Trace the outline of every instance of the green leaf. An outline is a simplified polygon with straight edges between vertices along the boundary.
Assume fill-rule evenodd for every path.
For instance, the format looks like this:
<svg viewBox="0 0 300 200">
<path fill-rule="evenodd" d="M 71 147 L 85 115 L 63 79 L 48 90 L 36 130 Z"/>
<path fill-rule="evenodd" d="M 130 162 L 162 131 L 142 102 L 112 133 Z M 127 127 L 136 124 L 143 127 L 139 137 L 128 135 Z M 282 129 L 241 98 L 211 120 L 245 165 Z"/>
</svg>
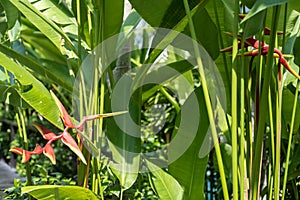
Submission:
<svg viewBox="0 0 300 200">
<path fill-rule="evenodd" d="M 95 26 L 100 26 L 102 30 L 97 30 L 97 27 L 95 30 L 96 37 L 94 38 L 98 38 L 100 35 L 99 42 L 105 41 L 104 40 L 117 34 L 120 32 L 123 21 L 124 7 L 124 1 L 122 0 L 107 1 L 106 0 L 104 4 L 102 0 L 96 0 L 94 4 L 94 10 L 96 13 L 96 17 L 97 15 L 101 16 L 101 24 L 95 24 Z M 116 43 L 110 45 L 115 46 L 116 46 Z M 100 32 L 101 34 L 98 33 Z"/>
<path fill-rule="evenodd" d="M 290 126 L 292 116 L 293 106 L 293 105 L 295 94 L 287 88 L 284 88 L 282 94 L 282 109 L 283 121 L 284 119 L 286 129 L 288 130 Z M 294 130 L 292 131 L 296 132 L 299 130 L 300 124 L 300 101 L 297 102 L 297 107 L 294 124 Z"/>
<path fill-rule="evenodd" d="M 141 17 L 134 9 L 128 16 L 125 20 L 123 24 L 121 30 L 123 31 L 121 32 L 126 32 L 131 30 L 136 27 L 141 20 Z"/>
<path fill-rule="evenodd" d="M 50 185 L 41 185 L 39 186 L 28 186 L 21 188 L 22 194 L 28 193 L 29 194 L 35 198 L 39 200 L 51 200 L 55 199 L 59 200 L 68 199 L 83 199 L 94 200 L 98 200 L 98 197 L 91 191 L 89 189 L 77 186 L 70 186 Z"/>
<path fill-rule="evenodd" d="M 246 22 L 244 25 L 244 37 L 247 38 L 248 38 L 258 33 L 263 30 L 264 27 L 263 26 L 264 19 L 266 14 L 266 10 L 264 10 L 258 13 L 254 16 L 248 20 Z"/>
<path fill-rule="evenodd" d="M 145 0 L 141 1 L 137 0 L 129 0 L 132 5 L 143 18 L 145 20 L 152 26 L 155 27 L 172 28 L 174 27 L 186 16 L 183 4 L 184 3 L 180 0 L 167 0 L 163 1 L 159 0 Z M 207 1 L 208 0 L 201 0 L 199 3 L 199 0 L 191 0 L 189 1 L 190 7 L 191 9 L 195 8 L 197 5 L 201 4 L 201 6 L 204 6 Z"/>
<path fill-rule="evenodd" d="M 68 25 L 72 24 L 76 26 L 76 20 L 69 9 L 60 1 L 54 0 L 56 1 L 50 0 L 41 0 L 37 1 L 31 1 L 33 6 L 41 12 L 43 13 L 43 15 L 49 19 L 57 24 L 64 25 Z"/>
<path fill-rule="evenodd" d="M 13 5 L 8 1 L 0 1 L 0 2 L 2 5 L 5 11 L 5 13 L 7 21 L 8 29 L 11 29 L 15 24 L 18 19 L 19 15 L 19 13 L 15 6 Z"/>
<path fill-rule="evenodd" d="M 250 11 L 249 12 L 246 16 L 242 21 L 241 23 L 243 23 L 249 19 L 253 17 L 257 14 L 266 9 L 271 7 L 283 4 L 288 2 L 292 0 L 257 0 L 254 4 Z"/>
<path fill-rule="evenodd" d="M 201 9 L 198 9 L 196 13 L 194 14 L 193 18 L 195 31 L 196 31 L 197 40 L 206 50 L 213 59 L 214 60 L 218 57 L 219 53 L 219 48 L 218 31 L 216 26 L 205 8 Z M 183 33 L 190 35 L 189 27 L 186 27 L 185 31 Z"/>
<path fill-rule="evenodd" d="M 25 102 L 22 99 L 18 93 L 17 94 L 16 87 L 12 86 L 7 86 L 3 84 L 2 85 L 0 81 L 0 101 L 4 102 L 11 105 L 18 107 L 26 108 L 30 106 Z M 1 74 L 1 69 L 0 71 L 0 76 Z"/>
<path fill-rule="evenodd" d="M 151 172 L 151 182 L 153 186 L 153 187 L 160 199 L 167 200 L 181 200 L 183 196 L 183 190 L 181 186 L 176 180 L 174 177 L 173 177 L 168 173 L 151 162 L 147 160 L 146 161 L 147 166 Z"/>
<path fill-rule="evenodd" d="M 107 131 L 106 133 L 109 140 L 109 145 L 113 155 L 114 162 L 110 162 L 110 167 L 119 180 L 123 190 L 127 189 L 133 185 L 137 178 L 140 167 L 140 161 L 141 143 L 139 121 L 140 107 L 142 106 L 140 103 L 139 98 L 141 98 L 138 93 L 131 93 L 132 89 L 131 87 L 132 81 L 130 77 L 126 76 L 122 76 L 122 78 L 118 80 L 118 83 L 115 87 L 111 99 L 115 100 L 110 103 L 114 106 L 112 112 L 121 111 L 125 111 L 129 109 L 129 112 L 122 115 L 116 116 L 113 118 L 107 118 Z"/>
<path fill-rule="evenodd" d="M 65 54 L 65 49 L 62 43 L 62 40 L 65 40 L 66 44 L 73 50 L 75 50 L 75 48 L 69 38 L 55 23 L 48 19 L 38 10 L 26 0 L 9 0 L 29 21 L 47 37 L 56 47 L 56 48 L 60 50 L 62 54 Z"/>
<path fill-rule="evenodd" d="M 72 92 L 73 82 L 73 81 L 68 73 L 68 71 L 65 71 L 64 68 L 55 69 L 54 67 L 50 68 L 43 66 L 39 63 L 27 56 L 25 56 L 1 44 L 0 45 L 0 51 L 10 57 L 15 59 L 20 63 L 24 65 L 33 71 L 33 72 L 38 74 L 49 80 L 53 83 L 56 83 L 68 90 Z"/>
<path fill-rule="evenodd" d="M 161 83 L 160 85 L 150 86 L 145 85 L 143 88 L 143 102 L 149 98 L 151 96 L 163 85 L 168 82 L 169 82 L 178 76 L 184 73 L 193 69 L 194 67 L 190 62 L 185 60 L 181 60 L 176 62 L 170 63 L 169 62 L 167 66 L 162 66 L 157 69 L 152 71 L 146 75 L 145 80 L 145 82 L 153 82 L 154 79 L 157 83 Z"/>
<path fill-rule="evenodd" d="M 287 33 L 289 33 L 287 39 L 286 44 L 285 42 L 284 52 L 282 53 L 288 54 L 292 54 L 293 52 L 294 44 L 298 34 L 300 25 L 300 13 L 296 11 L 293 10 L 291 13 L 287 22 Z M 296 46 L 295 48 L 297 48 Z M 295 58 L 295 55 L 294 56 Z"/>
<path fill-rule="evenodd" d="M 184 30 L 184 34 L 190 34 L 188 27 L 186 29 L 186 25 L 188 24 L 182 0 L 157 1 L 145 1 L 131 0 L 132 5 L 143 18 L 153 27 L 161 27 L 166 28 L 173 29 L 180 32 Z M 196 0 L 190 0 L 189 3 L 192 10 L 193 18 L 196 23 L 194 24 L 197 31 L 197 38 L 198 42 L 202 44 L 212 57 L 213 59 L 217 58 L 219 53 L 218 34 L 217 28 L 207 12 L 204 8 L 208 0 L 194 1 Z M 163 39 L 161 38 L 156 38 L 156 40 Z M 159 6 L 155 5 L 159 3 Z"/>
<path fill-rule="evenodd" d="M 299 67 L 300 65 L 300 37 L 297 37 L 295 41 L 293 49 L 293 53 L 295 58 L 294 59 L 295 65 L 296 63 Z"/>
<path fill-rule="evenodd" d="M 105 20 L 103 22 L 103 40 L 104 40 L 115 35 L 119 33 L 123 22 L 124 5 L 124 1 L 122 0 L 116 0 L 112 1 L 106 1 L 104 5 L 103 11 L 105 11 L 103 16 Z"/>
<path fill-rule="evenodd" d="M 0 64 L 6 69 L 12 73 L 21 85 L 21 90 L 18 90 L 19 95 L 31 106 L 44 117 L 54 125 L 63 130 L 63 126 L 59 114 L 58 108 L 55 103 L 50 94 L 43 84 L 39 81 L 22 66 L 18 65 L 7 57 L 2 53 L 0 51 Z"/>
<path fill-rule="evenodd" d="M 191 139 L 190 144 L 179 158 L 169 165 L 169 171 L 172 176 L 175 177 L 180 184 L 184 189 L 184 198 L 194 200 L 205 199 L 204 192 L 204 188 L 206 168 L 208 160 L 208 151 L 210 148 L 210 141 L 204 141 L 207 139 L 208 129 L 209 124 L 203 93 L 201 88 L 197 88 L 195 91 L 199 108 L 195 108 L 194 106 L 190 106 L 195 104 L 194 100 L 191 95 L 182 107 L 181 115 L 178 116 L 176 122 L 176 127 L 181 127 L 181 136 L 179 134 L 176 130 L 174 139 L 177 137 L 183 137 L 185 137 L 179 140 L 184 141 L 187 137 L 190 141 Z M 183 147 L 179 145 L 185 145 L 181 142 L 176 145 L 170 145 L 169 153 L 169 158 L 175 155 L 179 148 L 183 152 Z M 188 116 L 187 113 L 193 113 L 193 117 L 197 120 L 183 118 L 180 116 Z M 194 135 L 190 129 L 190 127 L 195 127 L 193 126 L 197 125 L 198 129 Z M 200 120 L 196 119 L 200 118 Z"/>
</svg>

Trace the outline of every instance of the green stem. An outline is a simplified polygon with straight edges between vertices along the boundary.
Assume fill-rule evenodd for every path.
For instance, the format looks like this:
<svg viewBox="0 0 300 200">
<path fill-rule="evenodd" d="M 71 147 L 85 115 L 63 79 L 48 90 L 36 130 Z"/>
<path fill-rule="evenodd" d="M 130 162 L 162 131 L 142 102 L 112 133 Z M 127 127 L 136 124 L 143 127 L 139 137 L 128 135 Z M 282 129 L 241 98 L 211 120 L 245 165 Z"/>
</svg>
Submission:
<svg viewBox="0 0 300 200">
<path fill-rule="evenodd" d="M 237 99 L 238 91 L 238 76 L 237 78 L 238 70 L 238 62 L 237 58 L 238 50 L 238 22 L 239 6 L 239 2 L 238 0 L 234 2 L 236 3 L 235 4 L 234 25 L 232 33 L 233 33 L 233 37 L 232 62 L 232 72 L 231 93 L 231 106 L 232 124 L 231 128 L 232 152 L 232 172 L 233 194 L 233 198 L 234 200 L 238 200 L 239 196 L 238 186 L 238 143 L 237 139 L 238 131 L 238 116 L 237 112 L 238 104 L 238 97 Z"/>
<path fill-rule="evenodd" d="M 280 81 L 278 78 L 278 87 L 276 93 L 276 138 L 275 158 L 275 165 L 274 184 L 274 192 L 275 200 L 279 200 L 280 196 L 280 162 L 281 138 L 281 122 L 282 102 L 282 81 L 280 77 Z M 278 75 L 278 76 L 282 77 L 282 70 L 279 70 Z"/>
<path fill-rule="evenodd" d="M 80 4 L 80 0 L 76 0 L 76 5 L 77 17 L 77 21 L 78 27 L 77 32 L 78 42 L 77 40 L 78 44 L 78 67 L 80 67 L 81 63 L 81 19 Z"/>
<path fill-rule="evenodd" d="M 174 107 L 177 113 L 181 112 L 180 111 L 180 107 L 177 101 L 175 100 L 174 99 L 164 88 L 162 85 L 160 88 L 160 90 L 162 93 L 169 101 Z"/>
<path fill-rule="evenodd" d="M 224 169 L 221 152 L 219 144 L 217 131 L 216 129 L 215 120 L 213 115 L 213 111 L 208 90 L 205 74 L 202 63 L 201 59 L 198 45 L 196 41 L 196 35 L 190 10 L 189 5 L 187 0 L 183 0 L 184 5 L 187 16 L 189 20 L 189 27 L 193 41 L 193 44 L 197 61 L 197 64 L 199 68 L 199 72 L 200 74 L 202 87 L 207 110 L 208 112 L 208 116 L 211 128 L 213 140 L 219 168 L 220 176 L 222 187 L 224 198 L 225 200 L 229 200 L 229 197 Z"/>
<path fill-rule="evenodd" d="M 269 169 L 270 173 L 269 178 L 269 185 L 268 183 L 269 191 L 269 199 L 273 199 L 273 182 L 274 184 L 273 177 L 273 173 L 270 172 L 274 172 L 275 158 L 275 150 L 274 133 L 273 117 L 272 104 L 271 90 L 269 87 L 268 100 L 269 111 L 270 127 L 270 148 L 271 146 L 270 156 L 272 160 L 270 161 L 272 161 L 269 165 Z"/>
<path fill-rule="evenodd" d="M 245 164 L 245 108 L 246 110 L 245 103 L 245 76 L 246 78 L 245 70 L 245 66 L 244 45 L 244 36 L 242 37 L 241 46 L 241 63 L 240 72 L 241 76 L 240 81 L 240 92 L 241 90 L 240 97 L 240 131 L 241 129 L 240 138 L 240 162 L 239 160 L 240 166 L 239 170 L 240 172 L 240 189 L 241 195 L 240 199 L 242 200 L 247 199 L 247 188 L 245 188 L 245 185 L 247 185 L 246 171 Z"/>
<path fill-rule="evenodd" d="M 28 150 L 28 145 L 27 134 L 25 125 L 25 121 L 23 113 L 21 109 L 19 107 L 18 110 L 18 114 L 17 112 L 16 117 L 19 133 L 22 140 L 22 145 L 24 150 Z M 33 184 L 32 179 L 31 173 L 31 169 L 29 163 L 25 163 L 26 171 L 26 175 L 27 181 L 26 185 L 29 186 Z"/>
<path fill-rule="evenodd" d="M 290 153 L 292 144 L 293 132 L 295 121 L 295 119 L 297 107 L 298 96 L 300 88 L 300 81 L 298 80 L 297 79 L 297 84 L 296 89 L 294 101 L 292 115 L 290 128 L 288 144 L 286 160 L 285 165 L 285 170 L 283 184 L 282 199 L 284 199 L 286 190 L 287 179 L 288 175 L 289 164 L 290 158 Z"/>
<path fill-rule="evenodd" d="M 273 56 L 275 44 L 276 32 L 278 24 L 280 10 L 280 6 L 275 6 L 273 12 L 271 32 L 270 39 L 269 49 L 268 53 L 266 66 L 264 74 L 264 78 L 261 96 L 259 103 L 260 107 L 259 114 L 258 128 L 255 145 L 255 153 L 253 166 L 252 189 L 252 195 L 251 199 L 259 199 L 258 193 L 259 189 L 259 182 L 260 178 L 259 174 L 261 166 L 261 159 L 263 142 L 263 138 L 265 130 L 265 126 L 267 109 L 267 101 L 270 82 L 271 77 L 272 73 L 273 60 Z"/>
</svg>

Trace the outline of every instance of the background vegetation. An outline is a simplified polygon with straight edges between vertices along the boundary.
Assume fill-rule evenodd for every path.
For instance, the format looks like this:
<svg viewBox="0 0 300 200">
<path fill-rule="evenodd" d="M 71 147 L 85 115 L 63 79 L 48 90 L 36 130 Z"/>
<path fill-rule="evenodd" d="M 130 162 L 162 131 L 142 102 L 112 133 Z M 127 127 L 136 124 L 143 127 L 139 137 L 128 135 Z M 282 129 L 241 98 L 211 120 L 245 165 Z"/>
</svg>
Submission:
<svg viewBox="0 0 300 200">
<path fill-rule="evenodd" d="M 42 198 L 54 194 L 53 198 L 62 199 L 67 196 L 79 198 L 87 195 L 92 199 L 260 199 L 265 196 L 269 199 L 299 199 L 299 157 L 300 107 L 299 89 L 300 41 L 299 37 L 300 15 L 300 2 L 296 0 L 188 0 L 130 0 L 132 7 L 130 14 L 124 18 L 124 0 L 0 0 L 0 139 L 1 157 L 15 165 L 18 171 L 27 178 L 27 182 L 15 181 L 14 187 L 8 189 L 6 198 L 15 199 Z M 192 85 L 198 100 L 201 117 L 196 135 L 188 149 L 179 158 L 164 169 L 158 168 L 155 162 L 115 150 L 118 146 L 130 152 L 152 152 L 169 144 L 175 136 L 182 120 L 182 110 L 193 97 L 184 95 L 187 89 L 182 87 L 182 81 L 175 75 L 165 77 L 160 85 L 145 85 L 131 95 L 129 113 L 135 123 L 141 126 L 142 137 L 131 137 L 118 127 L 113 118 L 95 120 L 88 123 L 81 135 L 88 145 L 82 145 L 82 139 L 77 142 L 88 164 L 84 165 L 68 147 L 60 142 L 52 143 L 57 161 L 55 166 L 45 156 L 33 155 L 29 162 L 21 163 L 22 158 L 9 152 L 11 147 L 20 147 L 32 151 L 38 143 L 43 147 L 46 143 L 42 136 L 32 125 L 35 121 L 56 133 L 63 131 L 64 125 L 60 117 L 60 111 L 48 90 L 53 90 L 72 117 L 74 123 L 81 120 L 86 115 L 108 113 L 112 112 L 111 104 L 114 87 L 121 77 L 128 75 L 139 80 L 157 73 L 162 75 L 167 65 L 182 74 Z M 85 59 L 98 51 L 94 51 L 99 44 L 112 36 L 128 31 L 119 35 L 120 41 L 132 34 L 137 27 L 162 27 L 186 34 L 202 45 L 216 64 L 224 83 L 227 105 L 217 106 L 212 99 L 217 95 L 207 87 L 213 80 L 203 70 L 205 59 L 191 43 L 193 54 L 190 58 L 198 65 L 192 66 L 184 58 L 163 50 L 174 46 L 174 35 L 170 34 L 152 41 L 144 37 L 142 41 L 134 40 L 131 45 L 115 42 L 109 44 L 111 52 L 101 52 L 105 56 L 118 53 L 127 48 L 138 48 L 112 61 L 105 72 L 90 71 L 94 83 L 92 93 L 85 93 L 83 85 L 76 91 L 72 90 Z M 110 147 L 115 163 L 108 162 L 102 154 L 96 155 L 92 145 L 101 146 L 100 141 L 88 139 L 92 134 L 96 138 L 107 137 L 111 143 L 102 144 Z M 211 142 L 214 146 L 208 155 L 198 157 L 207 130 L 211 131 Z M 162 63 L 155 71 L 142 70 L 136 74 L 143 64 Z M 80 108 L 76 114 L 72 109 L 73 92 L 77 92 Z M 134 171 L 116 171 L 118 164 Z M 74 139 L 77 135 L 75 128 L 71 133 Z M 145 173 L 138 173 L 141 168 L 147 169 Z M 190 116 L 200 114 L 191 110 Z M 159 156 L 167 156 L 171 151 Z"/>
</svg>

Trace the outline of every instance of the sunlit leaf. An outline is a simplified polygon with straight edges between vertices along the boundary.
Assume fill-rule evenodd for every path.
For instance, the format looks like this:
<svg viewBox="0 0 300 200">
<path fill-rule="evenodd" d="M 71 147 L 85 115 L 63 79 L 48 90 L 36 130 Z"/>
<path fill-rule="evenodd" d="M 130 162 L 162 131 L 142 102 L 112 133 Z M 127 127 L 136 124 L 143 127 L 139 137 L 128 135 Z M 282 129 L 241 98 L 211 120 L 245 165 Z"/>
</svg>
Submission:
<svg viewBox="0 0 300 200">
<path fill-rule="evenodd" d="M 30 85 L 29 90 L 21 91 L 23 90 L 18 90 L 19 95 L 31 106 L 44 117 L 53 124 L 59 128 L 63 129 L 62 123 L 59 114 L 59 110 L 57 107 L 50 94 L 44 85 L 31 74 L 23 67 L 17 64 L 0 52 L 0 64 L 14 75 L 21 85 L 25 86 Z"/>
<path fill-rule="evenodd" d="M 43 200 L 64 199 L 83 199 L 94 200 L 98 200 L 98 197 L 91 191 L 89 189 L 77 186 L 71 186 L 51 185 L 41 185 L 37 186 L 32 186 L 22 187 L 21 192 L 22 190 L 22 194 L 26 194 L 27 193 L 39 200 Z"/>
<path fill-rule="evenodd" d="M 151 172 L 151 180 L 153 187 L 160 199 L 169 200 L 179 200 L 183 199 L 183 189 L 179 182 L 167 172 L 157 166 L 149 161 L 146 161 L 147 165 L 147 166 Z"/>
</svg>

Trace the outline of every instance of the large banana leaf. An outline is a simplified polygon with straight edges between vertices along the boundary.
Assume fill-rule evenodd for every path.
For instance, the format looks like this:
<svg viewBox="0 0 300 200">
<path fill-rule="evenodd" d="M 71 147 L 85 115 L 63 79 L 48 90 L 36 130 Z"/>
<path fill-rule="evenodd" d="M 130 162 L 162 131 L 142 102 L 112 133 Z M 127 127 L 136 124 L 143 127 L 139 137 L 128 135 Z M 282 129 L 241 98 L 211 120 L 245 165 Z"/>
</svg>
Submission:
<svg viewBox="0 0 300 200">
<path fill-rule="evenodd" d="M 72 43 L 68 36 L 62 31 L 60 27 L 46 17 L 28 1 L 26 0 L 10 0 L 10 1 L 27 19 L 38 29 L 51 41 L 62 54 L 66 54 L 66 50 L 62 41 L 64 40 L 64 41 L 68 46 L 70 48 L 76 53 L 75 48 Z"/>
<path fill-rule="evenodd" d="M 188 22 L 186 16 L 183 4 L 183 1 L 179 0 L 159 1 L 158 0 L 152 1 L 145 1 L 131 0 L 132 5 L 137 11 L 151 26 L 156 27 L 161 27 L 166 28 L 173 29 L 180 32 L 182 31 L 186 34 L 190 34 L 188 28 L 185 28 Z M 201 0 L 200 2 L 197 0 L 190 0 L 189 3 L 192 10 L 194 25 L 196 29 L 197 38 L 198 42 L 202 44 L 212 57 L 213 59 L 217 58 L 219 53 L 218 34 L 217 29 L 204 7 L 208 1 L 206 0 Z"/>
<path fill-rule="evenodd" d="M 51 185 L 42 185 L 38 186 L 29 186 L 21 188 L 22 194 L 26 194 L 27 193 L 39 200 L 43 200 L 62 199 L 60 200 L 67 199 L 82 199 L 97 200 L 98 198 L 92 191 L 86 188 L 81 187 L 77 186 L 71 186 Z"/>
<path fill-rule="evenodd" d="M 0 51 L 11 57 L 15 59 L 20 63 L 24 65 L 33 71 L 33 72 L 38 74 L 46 78 L 52 82 L 52 83 L 56 83 L 62 86 L 66 89 L 70 91 L 72 91 L 72 80 L 70 76 L 67 71 L 63 70 L 63 68 L 58 69 L 54 67 L 50 68 L 48 68 L 35 61 L 29 57 L 21 54 L 1 44 L 0 45 Z"/>
<path fill-rule="evenodd" d="M 131 77 L 123 76 L 115 87 L 114 92 L 111 98 L 112 98 L 113 112 L 123 110 L 129 110 L 129 113 L 128 113 L 108 119 L 107 130 L 107 136 L 110 142 L 110 145 L 113 156 L 114 163 L 110 163 L 110 167 L 114 173 L 118 178 L 123 189 L 125 190 L 132 186 L 136 180 L 140 167 L 140 154 L 141 150 L 140 127 L 136 124 L 139 124 L 140 107 L 141 107 L 140 103 L 139 98 L 141 98 L 138 93 L 131 94 L 132 89 L 130 88 L 132 83 Z M 132 97 L 130 102 L 130 97 Z"/>
<path fill-rule="evenodd" d="M 17 90 L 20 96 L 31 106 L 44 117 L 53 124 L 59 128 L 63 130 L 63 126 L 59 114 L 58 108 L 52 98 L 50 94 L 43 84 L 39 81 L 23 67 L 17 64 L 0 52 L 0 65 L 12 73 L 20 84 L 20 89 Z"/>
<path fill-rule="evenodd" d="M 292 0 L 256 0 L 254 4 L 250 11 L 249 12 L 243 20 L 242 23 L 246 21 L 252 17 L 253 17 L 260 12 L 266 9 L 274 6 L 283 4 L 288 2 Z"/>
<path fill-rule="evenodd" d="M 207 141 L 204 141 L 208 133 L 208 129 L 209 123 L 203 93 L 201 88 L 196 88 L 195 93 L 197 98 L 197 102 L 194 102 L 195 100 L 192 95 L 187 99 L 185 103 L 182 107 L 181 115 L 179 115 L 176 121 L 176 130 L 174 133 L 173 139 L 176 139 L 176 137 L 181 137 L 180 142 L 173 145 L 171 141 L 169 152 L 169 158 L 172 162 L 169 166 L 169 171 L 171 175 L 175 177 L 180 184 L 184 189 L 184 198 L 187 199 L 194 200 L 205 199 L 204 192 L 204 187 L 206 168 L 208 160 L 208 154 L 203 153 L 203 148 L 209 150 L 211 144 Z M 184 149 L 184 143 L 188 138 L 190 145 L 188 148 Z M 177 160 L 173 161 L 173 156 L 177 157 L 179 153 L 181 154 Z M 198 127 L 198 130 L 191 130 L 191 127 L 196 127 L 194 126 Z M 194 135 L 193 131 L 197 131 Z M 192 105 L 199 106 L 198 108 Z"/>
</svg>

